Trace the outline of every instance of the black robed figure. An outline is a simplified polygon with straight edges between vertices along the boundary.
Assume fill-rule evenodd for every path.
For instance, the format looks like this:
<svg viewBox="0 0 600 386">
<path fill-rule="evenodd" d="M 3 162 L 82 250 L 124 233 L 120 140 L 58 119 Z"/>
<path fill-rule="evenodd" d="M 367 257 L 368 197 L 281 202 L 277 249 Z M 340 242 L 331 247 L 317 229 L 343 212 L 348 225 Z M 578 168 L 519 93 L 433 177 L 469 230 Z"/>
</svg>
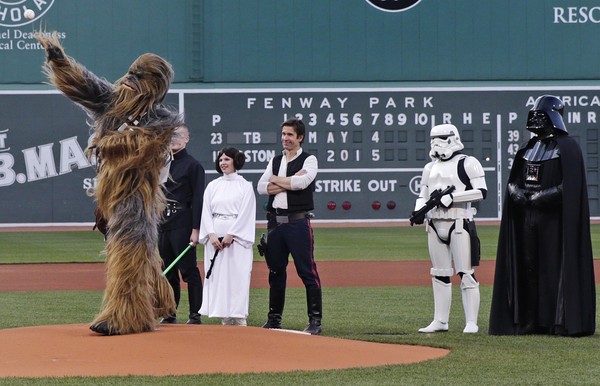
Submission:
<svg viewBox="0 0 600 386">
<path fill-rule="evenodd" d="M 595 328 L 595 285 L 590 230 L 588 198 L 584 162 L 579 145 L 567 132 L 562 117 L 564 107 L 562 101 L 554 96 L 545 95 L 538 98 L 528 115 L 527 129 L 536 135 L 517 153 L 511 171 L 505 196 L 499 237 L 489 331 L 493 335 L 545 334 L 571 336 L 593 335 Z"/>
</svg>

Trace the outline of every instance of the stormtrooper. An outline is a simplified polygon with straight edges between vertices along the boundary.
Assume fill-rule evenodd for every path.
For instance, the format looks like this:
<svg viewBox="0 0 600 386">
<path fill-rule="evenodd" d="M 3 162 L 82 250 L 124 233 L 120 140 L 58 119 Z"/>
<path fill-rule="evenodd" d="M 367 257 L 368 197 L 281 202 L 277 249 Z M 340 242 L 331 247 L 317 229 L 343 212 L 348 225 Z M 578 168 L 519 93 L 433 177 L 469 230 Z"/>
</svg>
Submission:
<svg viewBox="0 0 600 386">
<path fill-rule="evenodd" d="M 456 270 L 461 279 L 462 300 L 466 321 L 463 333 L 478 333 L 477 325 L 480 299 L 479 284 L 474 275 L 473 267 L 479 264 L 479 243 L 473 219 L 477 209 L 471 207 L 471 203 L 485 199 L 487 191 L 484 170 L 477 158 L 460 153 L 464 146 L 461 141 L 457 128 L 450 124 L 433 126 L 430 133 L 431 145 L 430 157 L 432 161 L 423 168 L 420 194 L 411 217 L 411 224 L 425 224 L 428 235 L 428 245 L 432 266 L 431 271 L 434 300 L 434 319 L 428 326 L 418 330 L 423 333 L 443 332 L 447 331 L 452 297 L 451 278 Z M 454 270 L 451 264 L 454 260 Z"/>
</svg>

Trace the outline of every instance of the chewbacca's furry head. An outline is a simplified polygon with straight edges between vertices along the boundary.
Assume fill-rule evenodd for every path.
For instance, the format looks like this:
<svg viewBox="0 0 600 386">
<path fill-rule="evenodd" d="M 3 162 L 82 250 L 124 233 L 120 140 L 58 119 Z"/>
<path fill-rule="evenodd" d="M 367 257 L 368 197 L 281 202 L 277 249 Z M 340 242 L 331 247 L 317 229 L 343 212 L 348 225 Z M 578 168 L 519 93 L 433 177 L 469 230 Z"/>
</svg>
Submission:
<svg viewBox="0 0 600 386">
<path fill-rule="evenodd" d="M 132 88 L 139 93 L 152 95 L 155 99 L 156 103 L 160 103 L 164 99 L 173 80 L 174 72 L 170 63 L 159 56 L 151 53 L 147 53 L 140 56 L 133 62 L 125 76 L 121 80 L 123 84 Z"/>
<path fill-rule="evenodd" d="M 132 64 L 126 74 L 115 83 L 115 90 L 116 96 L 113 102 L 113 116 L 138 116 L 149 111 L 156 105 L 163 101 L 168 91 L 173 80 L 174 74 L 173 68 L 168 62 L 158 55 L 150 53 L 146 53 L 138 57 Z"/>
</svg>

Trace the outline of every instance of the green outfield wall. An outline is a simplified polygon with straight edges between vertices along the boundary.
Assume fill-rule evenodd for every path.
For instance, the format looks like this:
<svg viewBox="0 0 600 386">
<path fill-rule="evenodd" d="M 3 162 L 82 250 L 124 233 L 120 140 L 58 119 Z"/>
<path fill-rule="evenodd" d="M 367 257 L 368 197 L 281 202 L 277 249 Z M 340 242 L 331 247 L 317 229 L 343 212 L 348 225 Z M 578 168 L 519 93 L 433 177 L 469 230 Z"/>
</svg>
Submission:
<svg viewBox="0 0 600 386">
<path fill-rule="evenodd" d="M 596 1 L 503 0 L 417 1 L 387 0 L 372 3 L 413 6 L 399 12 L 389 12 L 375 7 L 367 0 L 80 0 L 37 0 L 9 1 L 0 1 L 0 84 L 38 84 L 43 81 L 39 69 L 40 49 L 30 35 L 37 30 L 58 31 L 69 53 L 109 79 L 116 79 L 131 60 L 139 54 L 150 51 L 166 57 L 175 65 L 178 83 L 275 82 L 472 81 L 596 80 L 600 78 L 600 45 L 597 38 L 600 25 L 600 4 Z M 29 21 L 23 17 L 23 6 L 37 11 L 36 19 Z"/>
<path fill-rule="evenodd" d="M 460 130 L 468 153 L 477 157 L 485 168 L 489 197 L 478 205 L 478 218 L 499 219 L 504 187 L 514 154 L 531 134 L 524 129 L 526 115 L 537 95 L 556 94 L 566 102 L 565 121 L 571 135 L 578 140 L 585 156 L 592 216 L 600 217 L 599 121 L 600 117 L 600 3 L 595 1 L 355 0 L 26 0 L 18 1 L 0 0 L 0 226 L 23 224 L 76 224 L 92 222 L 93 200 L 85 192 L 95 184 L 94 166 L 82 155 L 90 137 L 85 113 L 45 83 L 41 70 L 45 54 L 33 37 L 33 33 L 56 31 L 68 54 L 98 75 L 112 81 L 122 76 L 135 58 L 145 52 L 155 52 L 173 63 L 177 77 L 166 102 L 184 114 L 193 136 L 188 150 L 207 168 L 209 181 L 217 176 L 212 166 L 216 152 L 224 146 L 236 146 L 246 153 L 245 177 L 255 184 L 270 158 L 280 150 L 279 123 L 293 115 L 302 117 L 309 129 L 304 147 L 318 157 L 320 170 L 315 196 L 317 221 L 405 221 L 412 210 L 420 187 L 420 172 L 428 160 L 429 128 L 438 123 L 454 123 Z M 257 218 L 263 220 L 265 197 L 258 197 Z M 25 7 L 37 12 L 33 21 L 24 17 Z"/>
</svg>

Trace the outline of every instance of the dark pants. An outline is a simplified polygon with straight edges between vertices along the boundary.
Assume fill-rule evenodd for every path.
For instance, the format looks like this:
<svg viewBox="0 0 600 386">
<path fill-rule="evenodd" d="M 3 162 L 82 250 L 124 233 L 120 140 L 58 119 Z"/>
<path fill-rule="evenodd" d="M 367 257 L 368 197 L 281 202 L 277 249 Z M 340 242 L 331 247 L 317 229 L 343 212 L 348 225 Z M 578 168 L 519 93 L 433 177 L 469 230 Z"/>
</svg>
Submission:
<svg viewBox="0 0 600 386">
<path fill-rule="evenodd" d="M 180 283 L 179 272 L 181 273 L 181 277 L 188 287 L 188 295 L 190 314 L 198 314 L 202 303 L 202 283 L 200 273 L 197 265 L 196 248 L 192 247 L 188 251 L 168 273 L 166 276 L 173 289 L 177 305 L 179 305 L 180 295 Z M 163 260 L 165 269 L 169 266 L 189 244 L 189 239 L 192 229 L 180 228 L 169 230 L 163 230 L 159 232 L 159 252 Z"/>
<path fill-rule="evenodd" d="M 279 225 L 270 221 L 268 225 L 267 262 L 269 269 L 269 283 L 271 289 L 285 289 L 287 277 L 286 269 L 288 264 L 289 255 L 291 254 L 298 274 L 302 280 L 306 288 L 321 288 L 321 284 L 314 257 L 314 239 L 309 217 Z"/>
</svg>

